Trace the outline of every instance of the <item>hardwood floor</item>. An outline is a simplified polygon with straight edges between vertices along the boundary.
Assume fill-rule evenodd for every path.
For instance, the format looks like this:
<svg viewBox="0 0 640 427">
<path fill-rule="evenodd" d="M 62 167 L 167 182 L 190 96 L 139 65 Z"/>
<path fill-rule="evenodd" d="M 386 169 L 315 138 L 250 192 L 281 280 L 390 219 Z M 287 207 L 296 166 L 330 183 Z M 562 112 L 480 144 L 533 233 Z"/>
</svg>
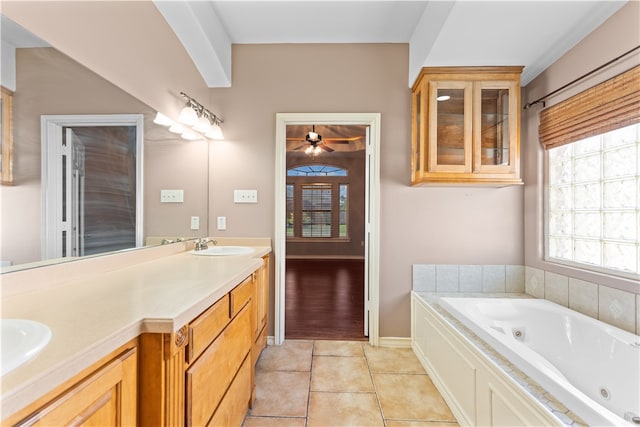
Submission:
<svg viewBox="0 0 640 427">
<path fill-rule="evenodd" d="M 364 260 L 319 260 L 286 260 L 285 339 L 320 339 L 365 340 L 364 331 Z"/>
</svg>

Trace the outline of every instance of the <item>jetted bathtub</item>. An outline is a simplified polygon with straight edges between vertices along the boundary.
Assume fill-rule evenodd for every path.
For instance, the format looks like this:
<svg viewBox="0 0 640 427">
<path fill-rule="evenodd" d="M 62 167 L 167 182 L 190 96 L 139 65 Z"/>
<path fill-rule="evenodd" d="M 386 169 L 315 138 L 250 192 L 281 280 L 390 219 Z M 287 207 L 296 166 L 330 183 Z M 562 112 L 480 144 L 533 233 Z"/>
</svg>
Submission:
<svg viewBox="0 0 640 427">
<path fill-rule="evenodd" d="M 594 426 L 611 426 L 640 424 L 640 405 L 640 337 L 546 300 L 511 298 L 456 298 L 443 297 L 438 300 L 440 305 L 505 357 L 587 423 Z"/>
</svg>

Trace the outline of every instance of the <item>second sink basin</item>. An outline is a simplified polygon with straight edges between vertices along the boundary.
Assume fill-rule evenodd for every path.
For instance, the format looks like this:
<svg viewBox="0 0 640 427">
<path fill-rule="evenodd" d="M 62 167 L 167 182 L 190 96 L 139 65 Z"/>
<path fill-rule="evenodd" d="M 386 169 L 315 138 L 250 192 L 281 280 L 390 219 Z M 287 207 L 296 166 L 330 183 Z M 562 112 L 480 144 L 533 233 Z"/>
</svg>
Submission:
<svg viewBox="0 0 640 427">
<path fill-rule="evenodd" d="M 242 246 L 212 246 L 206 249 L 197 251 L 194 250 L 190 252 L 195 255 L 214 256 L 225 256 L 242 255 L 246 255 L 250 254 L 254 252 L 254 248 L 250 247 Z"/>
<path fill-rule="evenodd" d="M 4 375 L 26 362 L 37 354 L 47 345 L 50 340 L 52 335 L 49 327 L 41 323 L 35 321 L 23 319 L 0 319 L 1 370 L 0 375 Z"/>
</svg>

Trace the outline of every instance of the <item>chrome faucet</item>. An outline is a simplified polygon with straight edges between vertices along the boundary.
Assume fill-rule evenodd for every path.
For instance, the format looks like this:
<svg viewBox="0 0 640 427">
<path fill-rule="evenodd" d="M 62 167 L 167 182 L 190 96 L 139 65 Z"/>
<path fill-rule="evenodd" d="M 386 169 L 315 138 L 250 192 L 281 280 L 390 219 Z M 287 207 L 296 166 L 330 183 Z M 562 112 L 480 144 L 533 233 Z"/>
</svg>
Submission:
<svg viewBox="0 0 640 427">
<path fill-rule="evenodd" d="M 208 248 L 208 244 L 209 240 L 206 238 L 198 238 L 197 240 L 196 238 L 195 246 L 194 250 L 197 251 L 205 250 Z"/>
</svg>

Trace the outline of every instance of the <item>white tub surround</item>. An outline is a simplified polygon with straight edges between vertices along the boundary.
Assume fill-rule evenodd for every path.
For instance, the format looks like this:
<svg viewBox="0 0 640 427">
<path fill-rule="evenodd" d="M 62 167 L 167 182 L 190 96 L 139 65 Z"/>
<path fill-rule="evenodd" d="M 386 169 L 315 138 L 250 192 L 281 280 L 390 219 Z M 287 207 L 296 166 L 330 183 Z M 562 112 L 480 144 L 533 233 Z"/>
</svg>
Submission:
<svg viewBox="0 0 640 427">
<path fill-rule="evenodd" d="M 481 426 L 498 425 L 514 425 L 576 426 L 585 424 L 580 418 L 569 410 L 552 395 L 438 305 L 439 294 L 411 292 L 412 346 L 414 351 L 461 425 Z M 506 296 L 527 298 L 526 295 L 502 294 Z M 445 294 L 452 297 L 457 294 Z"/>
<path fill-rule="evenodd" d="M 3 420 L 90 366 L 115 349 L 146 332 L 161 333 L 173 333 L 223 296 L 262 265 L 262 256 L 271 252 L 270 239 L 254 241 L 255 253 L 245 256 L 215 257 L 194 256 L 187 252 L 193 248 L 193 242 L 176 244 L 109 255 L 51 266 L 3 274 L 0 278 L 2 282 L 1 314 L 3 318 L 18 318 L 35 320 L 49 326 L 52 332 L 51 342 L 34 358 L 1 378 L 1 411 Z"/>
<path fill-rule="evenodd" d="M 452 314 L 476 334 L 562 402 L 567 407 L 590 425 L 623 425 L 625 414 L 636 417 L 640 412 L 640 356 L 640 337 L 591 318 L 546 300 L 534 299 L 466 298 L 446 298 L 439 299 L 439 304 Z"/>
</svg>

